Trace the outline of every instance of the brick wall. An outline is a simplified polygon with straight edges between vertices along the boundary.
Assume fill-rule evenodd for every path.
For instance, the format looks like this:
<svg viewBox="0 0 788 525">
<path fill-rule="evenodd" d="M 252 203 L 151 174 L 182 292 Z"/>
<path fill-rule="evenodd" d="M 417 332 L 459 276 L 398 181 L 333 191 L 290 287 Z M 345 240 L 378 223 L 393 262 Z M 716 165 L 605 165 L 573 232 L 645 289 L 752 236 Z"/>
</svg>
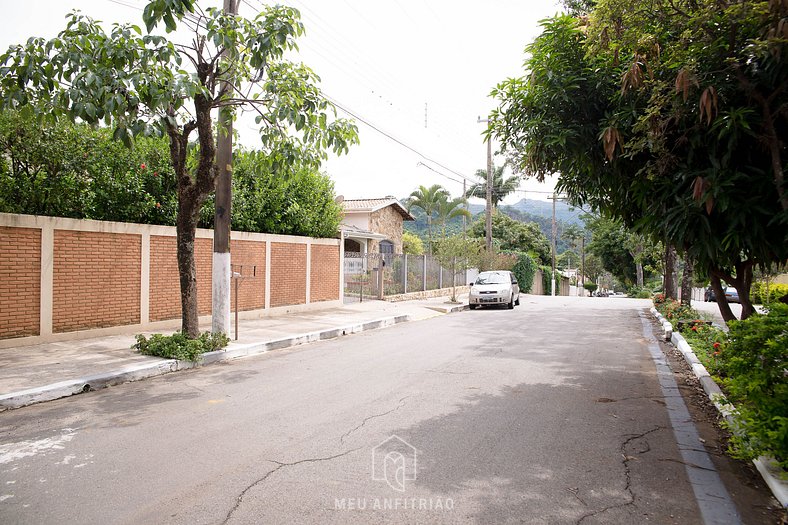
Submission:
<svg viewBox="0 0 788 525">
<path fill-rule="evenodd" d="M 140 323 L 141 236 L 81 231 L 54 230 L 53 288 L 53 332 L 65 332 L 93 328 L 133 324 Z"/>
<path fill-rule="evenodd" d="M 304 303 L 306 295 L 306 245 L 271 242 L 270 301 L 270 307 L 295 305 Z"/>
<path fill-rule="evenodd" d="M 238 283 L 238 311 L 261 309 L 265 307 L 265 263 L 266 247 L 265 242 L 231 240 L 231 258 L 233 271 L 242 274 L 242 278 Z M 231 310 L 235 311 L 235 282 L 231 281 Z"/>
<path fill-rule="evenodd" d="M 8 338 L 35 335 L 39 335 L 40 303 L 41 231 L 37 229 L 0 227 L 0 338 Z"/>
<path fill-rule="evenodd" d="M 151 321 L 157 321 L 177 318 L 181 316 L 181 304 L 180 285 L 176 254 L 177 246 L 175 237 L 152 235 L 150 243 L 150 300 L 149 313 Z M 195 242 L 195 255 L 197 278 L 198 310 L 199 315 L 209 314 L 211 310 L 212 239 L 198 238 Z"/>
<path fill-rule="evenodd" d="M 311 250 L 310 267 L 311 271 L 310 284 L 310 301 L 315 302 L 333 300 L 339 300 L 339 264 L 340 260 L 338 247 L 325 245 L 312 245 Z"/>
<path fill-rule="evenodd" d="M 179 276 L 177 267 L 175 228 L 170 227 L 0 213 L 0 348 L 14 347 L 16 338 L 30 336 L 23 345 L 76 338 L 75 331 L 134 325 L 140 331 L 161 329 L 151 323 L 180 319 L 181 313 Z M 339 300 L 340 250 L 339 240 L 320 240 L 286 236 L 234 232 L 231 249 L 234 271 L 242 269 L 243 279 L 239 281 L 239 311 L 284 307 Z M 212 231 L 198 229 L 195 247 L 199 315 L 211 315 Z M 100 333 L 122 333 L 120 329 Z M 272 254 L 266 261 L 266 249 Z M 235 303 L 233 285 L 231 299 Z M 307 262 L 307 250 L 312 254 Z M 308 267 L 313 273 L 307 277 Z"/>
</svg>

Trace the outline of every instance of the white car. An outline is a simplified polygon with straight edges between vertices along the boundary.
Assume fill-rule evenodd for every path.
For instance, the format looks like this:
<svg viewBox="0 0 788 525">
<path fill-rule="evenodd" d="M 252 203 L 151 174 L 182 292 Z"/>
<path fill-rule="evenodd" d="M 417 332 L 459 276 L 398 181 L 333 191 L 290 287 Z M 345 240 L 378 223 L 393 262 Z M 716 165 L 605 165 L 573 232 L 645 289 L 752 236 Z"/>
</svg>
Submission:
<svg viewBox="0 0 788 525">
<path fill-rule="evenodd" d="M 519 304 L 519 296 L 520 292 L 518 282 L 513 273 L 509 271 L 500 270 L 498 271 L 486 271 L 479 274 L 475 282 L 470 284 L 469 303 L 469 308 L 474 309 L 479 306 L 496 305 L 506 305 L 510 309 Z"/>
</svg>

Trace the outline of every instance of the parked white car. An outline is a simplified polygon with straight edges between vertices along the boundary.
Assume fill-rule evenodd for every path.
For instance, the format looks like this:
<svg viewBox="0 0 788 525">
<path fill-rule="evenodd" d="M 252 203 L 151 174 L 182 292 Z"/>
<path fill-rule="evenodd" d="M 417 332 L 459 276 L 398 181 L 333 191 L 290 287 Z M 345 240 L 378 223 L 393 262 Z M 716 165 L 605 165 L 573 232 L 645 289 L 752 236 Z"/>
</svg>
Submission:
<svg viewBox="0 0 788 525">
<path fill-rule="evenodd" d="M 491 271 L 481 272 L 475 281 L 471 285 L 469 296 L 469 308 L 474 309 L 479 306 L 498 305 L 506 305 L 510 309 L 519 304 L 519 296 L 520 292 L 518 282 L 516 278 L 512 272 L 500 270 L 498 271 Z"/>
</svg>

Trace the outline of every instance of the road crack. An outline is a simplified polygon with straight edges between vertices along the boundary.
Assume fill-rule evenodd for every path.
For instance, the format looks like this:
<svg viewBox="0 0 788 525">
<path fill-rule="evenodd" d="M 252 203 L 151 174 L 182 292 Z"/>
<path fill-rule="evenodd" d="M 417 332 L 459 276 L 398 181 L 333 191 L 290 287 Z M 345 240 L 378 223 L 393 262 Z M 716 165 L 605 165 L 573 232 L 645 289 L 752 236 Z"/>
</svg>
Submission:
<svg viewBox="0 0 788 525">
<path fill-rule="evenodd" d="M 283 468 L 302 464 L 328 461 L 339 458 L 360 450 L 360 447 L 331 456 L 319 458 L 308 458 L 289 463 L 280 462 L 275 460 L 264 460 L 277 465 L 276 467 L 268 472 L 263 476 L 249 485 L 237 496 L 235 504 L 228 512 L 223 522 L 223 525 L 227 523 L 240 506 L 246 494 L 252 489 L 266 481 L 269 477 Z"/>
<path fill-rule="evenodd" d="M 601 514 L 610 510 L 621 508 L 634 504 L 636 497 L 631 487 L 632 480 L 629 462 L 638 458 L 626 454 L 626 449 L 629 444 L 637 439 L 641 439 L 650 434 L 665 428 L 661 426 L 657 426 L 652 429 L 636 435 L 632 435 L 622 442 L 620 449 L 620 453 L 623 459 L 622 463 L 624 467 L 625 480 L 626 480 L 624 490 L 628 495 L 628 501 L 604 507 L 601 509 L 587 513 L 579 518 L 575 523 L 579 525 L 586 519 Z M 644 453 L 651 450 L 650 445 L 646 439 L 646 449 L 639 453 Z M 575 497 L 579 497 L 575 493 Z"/>
<path fill-rule="evenodd" d="M 367 417 L 358 425 L 344 434 L 340 438 L 340 443 L 344 445 L 344 440 L 351 434 L 356 431 L 365 426 L 365 425 L 369 420 L 385 416 L 394 412 L 398 410 L 404 406 L 406 399 L 411 396 L 405 396 L 398 401 L 399 405 L 385 412 L 379 414 L 375 414 Z"/>
</svg>

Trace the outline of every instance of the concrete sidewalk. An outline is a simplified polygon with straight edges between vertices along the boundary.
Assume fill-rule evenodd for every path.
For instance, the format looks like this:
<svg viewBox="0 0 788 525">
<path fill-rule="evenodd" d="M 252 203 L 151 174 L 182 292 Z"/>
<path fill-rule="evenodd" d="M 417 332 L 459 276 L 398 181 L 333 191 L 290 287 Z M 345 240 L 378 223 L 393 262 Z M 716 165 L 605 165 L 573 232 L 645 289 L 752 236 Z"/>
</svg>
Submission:
<svg viewBox="0 0 788 525">
<path fill-rule="evenodd" d="M 409 321 L 425 319 L 467 308 L 467 295 L 457 297 L 461 304 L 450 304 L 447 297 L 397 302 L 368 301 L 322 310 L 239 321 L 239 339 L 232 341 L 226 349 L 205 354 L 200 364 L 141 355 L 130 348 L 135 342 L 134 333 L 0 349 L 0 411 L 68 396 L 113 385 L 160 375 L 176 371 L 257 354 L 319 340 L 332 338 Z M 201 330 L 209 330 L 211 325 L 201 326 Z"/>
</svg>

